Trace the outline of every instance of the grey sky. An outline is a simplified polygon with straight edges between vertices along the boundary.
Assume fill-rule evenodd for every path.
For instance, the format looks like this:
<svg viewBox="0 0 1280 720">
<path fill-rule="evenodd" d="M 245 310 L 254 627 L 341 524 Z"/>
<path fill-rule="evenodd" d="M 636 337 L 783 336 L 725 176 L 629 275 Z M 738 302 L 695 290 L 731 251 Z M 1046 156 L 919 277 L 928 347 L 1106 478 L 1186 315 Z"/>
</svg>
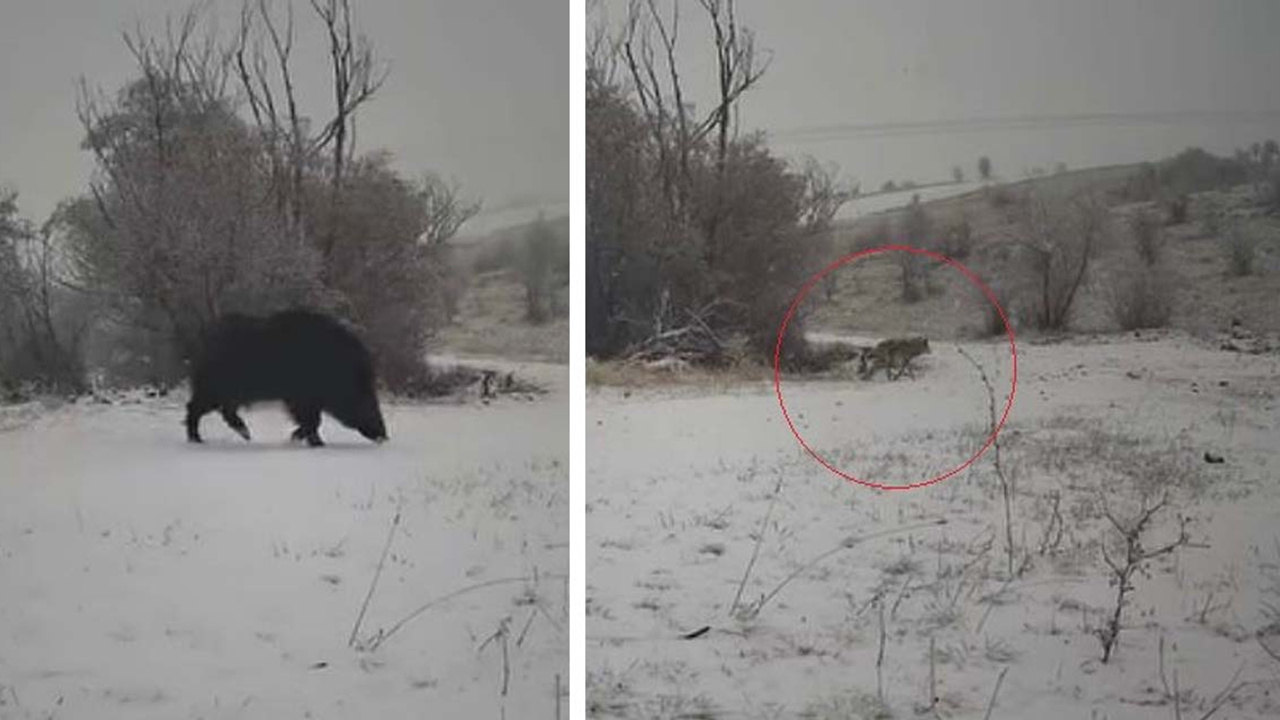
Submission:
<svg viewBox="0 0 1280 720">
<path fill-rule="evenodd" d="M 739 19 L 756 31 L 758 45 L 774 52 L 770 71 L 743 105 L 742 127 L 767 130 L 779 150 L 836 160 L 849 174 L 877 182 L 890 177 L 936 179 L 947 176 L 951 164 L 973 165 L 972 159 L 983 152 L 1014 176 L 1026 165 L 1063 160 L 1075 165 L 1148 159 L 1194 143 L 1222 153 L 1263 136 L 1280 136 L 1280 4 L 1274 0 L 918 0 L 738 0 Z M 837 133 L 815 142 L 812 130 L 832 126 L 1016 116 L 1145 112 L 1155 117 L 1101 123 L 1085 128 L 1040 127 L 1029 136 L 1024 130 L 949 133 Z M 713 71 L 709 53 L 693 51 L 684 54 L 685 74 L 705 107 Z M 682 41 L 690 51 L 707 37 L 695 2 L 682 2 Z M 610 14 L 620 19 L 626 0 L 606 0 Z"/>
<path fill-rule="evenodd" d="M 395 153 L 398 168 L 412 177 L 431 170 L 463 182 L 464 192 L 482 196 L 488 211 L 515 204 L 563 209 L 568 196 L 568 0 L 354 0 L 358 23 L 391 66 L 390 79 L 359 119 L 358 142 L 363 151 L 383 146 Z M 5 0 L 0 34 L 0 183 L 18 188 L 22 213 L 40 221 L 59 199 L 82 190 L 91 164 L 79 147 L 82 133 L 75 116 L 74 82 L 81 74 L 107 91 L 115 91 L 134 70 L 119 33 L 140 20 L 149 28 L 162 29 L 165 13 L 179 14 L 187 2 L 156 0 Z M 328 62 L 322 45 L 300 46 L 298 76 L 305 109 L 319 117 L 329 97 L 323 63 Z M 306 0 L 294 0 L 300 31 L 316 31 Z M 240 5 L 239 0 L 216 0 L 217 14 L 230 18 Z"/>
</svg>

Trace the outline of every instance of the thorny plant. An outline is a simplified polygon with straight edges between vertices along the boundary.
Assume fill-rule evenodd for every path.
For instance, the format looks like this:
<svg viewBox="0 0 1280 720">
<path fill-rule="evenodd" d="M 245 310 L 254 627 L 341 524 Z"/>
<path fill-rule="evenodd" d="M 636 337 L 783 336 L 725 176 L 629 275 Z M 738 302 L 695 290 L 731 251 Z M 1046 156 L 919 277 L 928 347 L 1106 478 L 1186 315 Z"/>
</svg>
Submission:
<svg viewBox="0 0 1280 720">
<path fill-rule="evenodd" d="M 1190 542 L 1185 516 L 1178 516 L 1178 535 L 1174 540 L 1149 550 L 1145 545 L 1143 535 L 1148 529 L 1155 515 L 1169 504 L 1169 494 L 1163 494 L 1158 502 L 1150 505 L 1145 497 L 1142 501 L 1140 509 L 1135 516 L 1127 518 L 1117 517 L 1106 504 L 1105 496 L 1102 500 L 1103 513 L 1119 536 L 1120 556 L 1115 556 L 1105 540 L 1101 545 L 1103 557 L 1112 574 L 1111 582 L 1116 589 L 1115 604 L 1110 616 L 1102 627 L 1094 629 L 1103 646 L 1102 662 L 1107 663 L 1115 649 L 1120 631 L 1123 611 L 1135 587 L 1132 580 L 1140 572 L 1149 577 L 1148 564 L 1150 560 L 1170 553 Z"/>
<path fill-rule="evenodd" d="M 1015 567 L 1015 558 L 1017 551 L 1014 539 L 1012 508 L 1015 492 L 1014 478 L 1006 469 L 1003 462 L 997 416 L 995 390 L 983 366 L 962 348 L 957 347 L 957 351 L 977 370 L 987 395 L 988 403 L 988 428 L 990 433 L 995 472 L 1000 487 L 1003 503 L 1004 519 L 1006 567 L 1007 577 L 1013 577 L 1026 568 L 1026 562 L 1021 563 L 1020 567 Z"/>
</svg>

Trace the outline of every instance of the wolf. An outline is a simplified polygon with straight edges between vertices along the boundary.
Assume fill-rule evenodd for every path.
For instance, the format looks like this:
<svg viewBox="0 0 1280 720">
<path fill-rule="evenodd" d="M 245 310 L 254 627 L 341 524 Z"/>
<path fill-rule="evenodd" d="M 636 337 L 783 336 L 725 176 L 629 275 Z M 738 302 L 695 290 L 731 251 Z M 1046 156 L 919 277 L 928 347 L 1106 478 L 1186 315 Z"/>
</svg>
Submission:
<svg viewBox="0 0 1280 720">
<path fill-rule="evenodd" d="M 248 427 L 238 413 L 239 408 L 259 402 L 282 400 L 298 427 L 291 436 L 315 448 L 324 444 L 318 432 L 323 411 L 370 440 L 380 443 L 388 438 L 375 387 L 375 376 L 371 355 L 357 336 L 333 318 L 313 311 L 298 308 L 265 317 L 226 315 L 209 334 L 202 353 L 193 365 L 190 400 L 185 423 L 189 442 L 202 443 L 198 426 L 203 415 L 218 409 L 225 423 L 247 441 L 251 438 Z"/>
<path fill-rule="evenodd" d="M 884 369 L 887 379 L 897 380 L 905 373 L 914 380 L 914 373 L 911 364 L 915 358 L 931 352 L 927 338 L 917 336 L 906 338 L 894 338 L 883 340 L 873 347 L 864 351 L 860 359 L 859 375 L 865 380 L 873 377 L 877 370 Z"/>
</svg>

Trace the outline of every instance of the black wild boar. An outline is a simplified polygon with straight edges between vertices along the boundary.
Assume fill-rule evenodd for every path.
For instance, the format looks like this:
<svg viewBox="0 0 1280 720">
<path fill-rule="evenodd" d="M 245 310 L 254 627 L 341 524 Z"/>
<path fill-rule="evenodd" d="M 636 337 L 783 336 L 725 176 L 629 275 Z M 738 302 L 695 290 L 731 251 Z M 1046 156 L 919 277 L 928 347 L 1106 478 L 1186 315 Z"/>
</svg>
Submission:
<svg viewBox="0 0 1280 720">
<path fill-rule="evenodd" d="M 199 426 L 201 416 L 218 409 L 226 423 L 247 441 L 251 436 L 237 409 L 257 402 L 282 400 L 298 427 L 293 434 L 294 440 L 304 440 L 312 447 L 324 445 L 318 433 L 322 412 L 328 413 L 344 425 L 379 443 L 388 438 L 376 393 L 373 366 L 368 350 L 353 333 L 328 316 L 307 310 L 291 310 L 263 318 L 234 315 L 225 316 L 209 335 L 201 356 L 194 362 L 186 421 L 188 441 L 200 443 Z"/>
</svg>

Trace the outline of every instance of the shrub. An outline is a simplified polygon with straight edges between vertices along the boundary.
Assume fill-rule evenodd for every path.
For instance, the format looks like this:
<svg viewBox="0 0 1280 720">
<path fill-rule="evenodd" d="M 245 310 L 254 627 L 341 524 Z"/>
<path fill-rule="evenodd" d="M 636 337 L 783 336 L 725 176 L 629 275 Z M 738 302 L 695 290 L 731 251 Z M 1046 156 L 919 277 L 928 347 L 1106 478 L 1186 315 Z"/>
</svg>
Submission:
<svg viewBox="0 0 1280 720">
<path fill-rule="evenodd" d="M 1155 165 L 1149 162 L 1142 164 L 1138 170 L 1128 178 L 1120 193 L 1122 198 L 1131 202 L 1146 202 L 1154 199 L 1159 188 L 1159 179 L 1157 170 Z"/>
<path fill-rule="evenodd" d="M 531 323 L 540 324 L 547 321 L 555 310 L 551 307 L 552 273 L 556 263 L 556 256 L 560 248 L 560 242 L 546 220 L 540 215 L 534 224 L 530 226 L 526 234 L 519 264 L 520 277 L 526 292 L 526 317 Z"/>
<path fill-rule="evenodd" d="M 1280 212 L 1280 170 L 1271 172 L 1264 185 L 1264 191 L 1262 199 L 1263 206 L 1270 212 L 1275 213 Z"/>
<path fill-rule="evenodd" d="M 901 271 L 902 296 L 903 302 L 912 303 L 921 300 L 924 296 L 928 259 L 924 256 L 908 252 L 896 252 L 895 256 Z M 935 244 L 932 238 L 932 222 L 917 196 L 913 200 L 903 218 L 899 232 L 902 244 L 928 249 L 932 248 Z"/>
<path fill-rule="evenodd" d="M 1124 330 L 1133 330 L 1164 327 L 1168 325 L 1172 310 L 1172 284 L 1154 267 L 1142 267 L 1115 275 L 1108 299 L 1112 316 L 1119 327 Z"/>
<path fill-rule="evenodd" d="M 473 272 L 480 274 L 502 270 L 506 270 L 515 267 L 518 254 L 518 249 L 514 239 L 506 238 L 487 243 L 484 248 L 478 251 L 473 262 L 472 268 Z"/>
<path fill-rule="evenodd" d="M 1155 265 L 1159 259 L 1163 239 L 1159 222 L 1155 214 L 1145 209 L 1134 214 L 1130 220 L 1129 226 L 1134 247 L 1141 259 L 1149 266 Z"/>
<path fill-rule="evenodd" d="M 1106 207 L 1088 194 L 1072 197 L 1048 196 L 1033 197 L 1024 207 L 1020 207 L 1016 219 L 1021 237 L 1018 242 L 1027 284 L 1031 291 L 1028 295 L 1038 328 L 1046 330 L 1059 330 L 1065 328 L 1071 316 L 1075 300 L 1087 276 L 1090 262 L 1100 247 L 1105 245 L 1109 231 Z"/>
<path fill-rule="evenodd" d="M 1167 225 L 1179 225 L 1187 223 L 1189 202 L 1186 195 L 1182 195 L 1167 202 L 1168 214 Z"/>
<path fill-rule="evenodd" d="M 949 257 L 957 259 L 963 259 L 968 257 L 972 250 L 974 242 L 971 225 L 967 217 L 962 217 L 948 228 L 944 236 L 942 252 Z"/>
<path fill-rule="evenodd" d="M 989 186 L 984 189 L 984 194 L 988 202 L 993 208 L 1002 209 L 1011 207 L 1015 205 L 1019 202 L 1019 198 L 1015 192 L 1004 186 L 996 185 L 998 186 Z"/>
<path fill-rule="evenodd" d="M 867 231 L 858 235 L 854 242 L 854 249 L 858 251 L 888 245 L 892 243 L 892 231 L 888 222 L 884 220 L 880 220 Z"/>
<path fill-rule="evenodd" d="M 666 166 L 682 147 L 663 148 L 646 125 L 643 111 L 624 89 L 592 81 L 588 83 L 586 144 L 588 175 L 586 248 L 588 351 L 598 358 L 619 356 L 661 333 L 694 326 L 717 345 L 701 355 L 712 361 L 735 336 L 746 337 L 755 356 L 772 359 L 779 321 L 799 288 L 830 256 L 829 199 L 812 167 L 798 169 L 770 152 L 760 136 L 750 135 L 728 141 L 723 163 L 718 162 L 716 148 L 707 140 L 690 141 L 686 168 Z M 802 312 L 796 314 L 782 359 L 803 356 Z M 669 186 L 661 180 L 672 173 Z"/>
<path fill-rule="evenodd" d="M 1224 240 L 1230 275 L 1237 277 L 1242 277 L 1254 273 L 1259 240 L 1258 236 L 1252 232 L 1240 221 L 1235 221 L 1227 228 Z"/>
<path fill-rule="evenodd" d="M 1011 305 L 1009 301 L 1009 293 L 999 286 L 992 286 L 991 289 L 1004 311 L 1006 317 L 1002 317 L 998 308 L 983 296 L 984 304 L 983 324 L 982 331 L 984 337 L 996 337 L 1006 334 L 1007 329 L 1004 321 L 1007 317 L 1010 327 L 1014 325 Z"/>
<path fill-rule="evenodd" d="M 1157 173 L 1159 189 L 1168 195 L 1180 195 L 1226 187 L 1248 182 L 1249 168 L 1235 159 L 1218 157 L 1199 148 L 1190 148 L 1171 158 L 1160 162 Z"/>
<path fill-rule="evenodd" d="M 1206 202 L 1203 206 L 1200 221 L 1200 232 L 1203 237 L 1219 237 L 1223 231 L 1225 211 L 1217 202 Z"/>
</svg>

